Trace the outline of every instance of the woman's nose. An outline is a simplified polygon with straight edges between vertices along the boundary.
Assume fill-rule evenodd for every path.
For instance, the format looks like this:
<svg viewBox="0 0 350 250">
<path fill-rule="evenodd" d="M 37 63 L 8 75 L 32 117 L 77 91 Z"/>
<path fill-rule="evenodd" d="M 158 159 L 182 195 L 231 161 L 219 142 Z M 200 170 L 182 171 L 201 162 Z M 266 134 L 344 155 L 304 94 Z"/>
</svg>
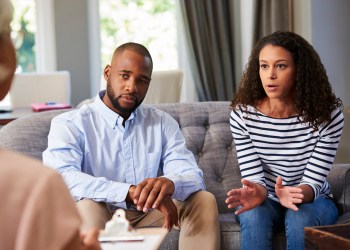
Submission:
<svg viewBox="0 0 350 250">
<path fill-rule="evenodd" d="M 276 77 L 276 70 L 273 68 L 271 68 L 269 72 L 269 78 L 271 79 L 275 79 Z"/>
</svg>

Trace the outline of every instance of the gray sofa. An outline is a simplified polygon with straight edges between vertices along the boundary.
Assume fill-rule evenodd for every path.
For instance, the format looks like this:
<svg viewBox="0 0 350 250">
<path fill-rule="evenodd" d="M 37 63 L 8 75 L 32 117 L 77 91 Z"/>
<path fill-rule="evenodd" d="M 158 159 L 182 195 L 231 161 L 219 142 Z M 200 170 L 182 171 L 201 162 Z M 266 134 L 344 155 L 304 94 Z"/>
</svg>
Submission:
<svg viewBox="0 0 350 250">
<path fill-rule="evenodd" d="M 229 102 L 200 102 L 196 103 L 159 104 L 154 106 L 167 112 L 175 118 L 178 122 L 186 139 L 188 148 L 192 151 L 197 161 L 199 166 L 204 172 L 204 176 L 207 190 L 215 195 L 220 213 L 221 241 L 221 249 L 240 249 L 240 227 L 236 222 L 232 211 L 228 209 L 224 202 L 227 191 L 235 187 L 241 186 L 240 181 L 240 173 L 236 157 L 235 147 L 230 133 L 229 124 Z M 64 111 L 59 110 L 57 111 L 49 111 L 32 115 L 12 122 L 0 129 L 0 147 L 11 149 L 39 159 L 42 157 L 41 153 L 47 146 L 47 136 L 49 131 L 51 118 Z M 331 185 L 333 193 L 341 215 L 339 218 L 338 223 L 350 222 L 350 164 L 342 165 L 335 165 L 330 172 L 328 179 Z M 161 245 L 161 249 L 177 249 L 178 243 L 179 231 L 172 230 Z M 285 249 L 285 244 L 283 232 L 275 235 L 274 243 L 276 249 Z"/>
</svg>

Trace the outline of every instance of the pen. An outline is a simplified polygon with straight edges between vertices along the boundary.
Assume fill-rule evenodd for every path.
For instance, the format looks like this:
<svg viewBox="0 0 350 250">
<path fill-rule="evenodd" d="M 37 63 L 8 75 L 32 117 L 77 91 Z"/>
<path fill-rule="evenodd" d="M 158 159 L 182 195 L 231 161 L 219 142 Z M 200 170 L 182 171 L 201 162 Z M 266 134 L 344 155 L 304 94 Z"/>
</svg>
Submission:
<svg viewBox="0 0 350 250">
<path fill-rule="evenodd" d="M 44 104 L 49 105 L 55 105 L 57 103 L 55 102 L 47 102 Z"/>
</svg>

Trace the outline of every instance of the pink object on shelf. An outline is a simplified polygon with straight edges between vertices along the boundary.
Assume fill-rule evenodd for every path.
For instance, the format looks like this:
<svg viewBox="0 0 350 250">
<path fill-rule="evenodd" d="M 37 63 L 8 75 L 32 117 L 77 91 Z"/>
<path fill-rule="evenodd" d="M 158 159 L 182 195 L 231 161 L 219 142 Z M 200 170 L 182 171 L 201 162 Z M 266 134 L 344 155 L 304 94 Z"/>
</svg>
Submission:
<svg viewBox="0 0 350 250">
<path fill-rule="evenodd" d="M 47 103 L 32 103 L 31 106 L 33 111 L 38 112 L 51 110 L 62 109 L 66 109 L 71 108 L 71 105 L 63 103 L 49 102 L 45 102 Z"/>
</svg>

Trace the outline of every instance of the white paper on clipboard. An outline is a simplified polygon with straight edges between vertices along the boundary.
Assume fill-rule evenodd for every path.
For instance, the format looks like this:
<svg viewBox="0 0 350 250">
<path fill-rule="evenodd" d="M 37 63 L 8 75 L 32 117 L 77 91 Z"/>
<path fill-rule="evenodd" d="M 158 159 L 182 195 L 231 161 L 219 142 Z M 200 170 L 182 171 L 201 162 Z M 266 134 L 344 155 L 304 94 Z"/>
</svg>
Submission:
<svg viewBox="0 0 350 250">
<path fill-rule="evenodd" d="M 143 235 L 135 234 L 134 235 L 131 231 L 130 233 L 125 235 L 111 236 L 107 235 L 103 235 L 103 232 L 100 232 L 99 241 L 102 242 L 112 242 L 129 241 L 142 241 L 144 240 L 144 236 Z"/>
<path fill-rule="evenodd" d="M 140 228 L 142 229 L 137 229 L 136 232 L 144 237 L 144 240 L 140 241 L 119 241 L 105 242 L 101 242 L 101 246 L 103 250 L 115 250 L 119 249 L 128 250 L 158 250 L 161 244 L 168 232 L 165 228 Z"/>
</svg>

